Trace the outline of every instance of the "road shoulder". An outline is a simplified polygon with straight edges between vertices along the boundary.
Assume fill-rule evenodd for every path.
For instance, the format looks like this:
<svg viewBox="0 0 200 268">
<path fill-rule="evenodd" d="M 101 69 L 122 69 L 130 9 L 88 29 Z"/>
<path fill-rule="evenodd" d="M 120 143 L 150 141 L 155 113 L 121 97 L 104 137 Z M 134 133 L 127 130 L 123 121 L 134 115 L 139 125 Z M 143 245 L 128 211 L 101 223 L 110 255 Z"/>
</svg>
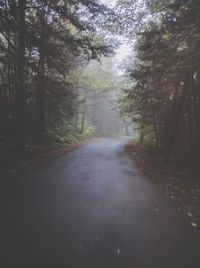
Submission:
<svg viewBox="0 0 200 268">
<path fill-rule="evenodd" d="M 133 143 L 128 143 L 125 147 L 126 150 L 131 159 L 133 159 L 136 164 L 141 171 L 143 173 L 154 183 L 159 187 L 165 196 L 172 200 L 178 210 L 187 215 L 191 223 L 191 226 L 200 230 L 200 183 L 187 177 L 186 174 L 182 174 L 177 168 L 164 162 L 159 155 L 154 152 L 146 150 L 137 145 Z"/>
</svg>

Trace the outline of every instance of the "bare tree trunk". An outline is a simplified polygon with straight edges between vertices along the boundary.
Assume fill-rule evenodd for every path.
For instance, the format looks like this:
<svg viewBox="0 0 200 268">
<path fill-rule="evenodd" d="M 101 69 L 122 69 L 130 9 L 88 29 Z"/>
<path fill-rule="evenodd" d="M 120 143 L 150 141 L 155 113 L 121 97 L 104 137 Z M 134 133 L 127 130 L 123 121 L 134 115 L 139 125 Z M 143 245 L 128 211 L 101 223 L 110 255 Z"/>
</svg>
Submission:
<svg viewBox="0 0 200 268">
<path fill-rule="evenodd" d="M 83 106 L 82 111 L 81 127 L 80 133 L 83 134 L 84 132 L 85 125 L 85 121 L 86 107 L 86 91 L 84 88 Z"/>
<path fill-rule="evenodd" d="M 198 99 L 198 92 L 196 89 L 195 82 L 192 74 L 192 86 L 193 102 L 194 116 L 195 134 L 195 143 L 193 155 L 194 155 L 194 173 L 199 174 L 200 170 L 199 169 L 199 165 L 200 147 L 200 129 L 199 120 Z"/>
<path fill-rule="evenodd" d="M 155 115 L 153 119 L 154 121 L 153 120 L 154 129 L 154 133 L 156 141 L 156 145 L 158 149 L 160 147 L 159 138 L 158 129 L 156 117 Z"/>
<path fill-rule="evenodd" d="M 39 71 L 38 72 L 38 141 L 40 144 L 44 144 L 46 141 L 46 118 L 45 114 L 46 110 L 46 91 L 44 82 L 45 68 L 45 58 L 43 53 L 40 49 L 40 57 L 38 67 Z"/>
<path fill-rule="evenodd" d="M 17 69 L 17 73 L 18 75 L 16 83 L 16 120 L 15 124 L 16 142 L 17 146 L 19 150 L 23 150 L 24 146 L 25 138 L 25 16 L 26 4 L 26 0 L 19 0 L 18 4 L 19 14 L 19 20 L 18 41 L 18 48 Z"/>
</svg>

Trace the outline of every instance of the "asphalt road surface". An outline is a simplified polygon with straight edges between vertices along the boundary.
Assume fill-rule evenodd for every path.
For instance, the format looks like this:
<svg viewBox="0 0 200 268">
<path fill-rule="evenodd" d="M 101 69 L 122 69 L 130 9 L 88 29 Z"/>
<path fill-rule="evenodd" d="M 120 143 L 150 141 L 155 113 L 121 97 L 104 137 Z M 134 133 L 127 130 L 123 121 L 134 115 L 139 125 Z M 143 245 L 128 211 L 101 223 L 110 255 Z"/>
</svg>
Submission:
<svg viewBox="0 0 200 268">
<path fill-rule="evenodd" d="M 5 189 L 1 195 L 1 235 L 0 239 L 2 244 L 0 263 L 0 268 L 97 268 L 200 268 L 200 232 L 191 226 L 188 218 L 180 213 L 175 207 L 148 178 L 145 178 L 129 158 L 124 149 L 126 139 L 106 139 L 86 145 L 75 151 L 57 160 L 52 162 L 29 178 L 22 178 Z"/>
</svg>

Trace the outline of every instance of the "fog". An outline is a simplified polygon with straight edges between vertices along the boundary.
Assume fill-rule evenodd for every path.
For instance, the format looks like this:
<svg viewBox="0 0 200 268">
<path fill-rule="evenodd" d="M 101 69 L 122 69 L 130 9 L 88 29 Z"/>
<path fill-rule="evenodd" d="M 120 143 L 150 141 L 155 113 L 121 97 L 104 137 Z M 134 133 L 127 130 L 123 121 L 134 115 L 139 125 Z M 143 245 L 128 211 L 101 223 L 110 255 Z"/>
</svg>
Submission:
<svg viewBox="0 0 200 268">
<path fill-rule="evenodd" d="M 79 102 L 81 103 L 79 113 L 80 114 L 81 128 L 82 130 L 89 122 L 94 128 L 94 132 L 96 136 L 130 136 L 134 135 L 135 131 L 133 127 L 133 123 L 128 119 L 123 117 L 120 113 L 118 108 L 117 101 L 121 93 L 121 89 L 122 79 L 124 79 L 122 68 L 119 68 L 119 63 L 122 62 L 127 54 L 127 52 L 123 51 L 124 47 L 123 45 L 122 47 L 118 49 L 113 57 L 103 57 L 98 61 L 94 60 L 86 65 L 85 65 L 79 69 L 78 80 L 78 88 Z"/>
</svg>

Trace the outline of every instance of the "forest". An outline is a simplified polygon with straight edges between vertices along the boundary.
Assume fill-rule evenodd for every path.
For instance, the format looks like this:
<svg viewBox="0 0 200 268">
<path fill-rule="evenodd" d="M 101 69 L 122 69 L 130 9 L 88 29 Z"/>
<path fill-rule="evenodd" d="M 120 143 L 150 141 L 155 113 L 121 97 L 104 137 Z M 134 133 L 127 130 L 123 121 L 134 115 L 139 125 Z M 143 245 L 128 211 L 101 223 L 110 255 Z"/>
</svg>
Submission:
<svg viewBox="0 0 200 268">
<path fill-rule="evenodd" d="M 138 124 L 140 135 L 140 141 L 148 144 L 157 148 L 165 161 L 173 161 L 177 160 L 181 162 L 183 166 L 189 166 L 194 174 L 199 174 L 200 146 L 200 93 L 199 88 L 200 84 L 199 73 L 199 47 L 200 41 L 199 28 L 200 8 L 199 1 L 184 0 L 180 1 L 174 0 L 170 1 L 144 1 L 141 8 L 139 4 L 137 15 L 136 36 L 134 42 L 134 54 L 130 56 L 126 65 L 128 74 L 132 80 L 132 85 L 129 89 L 125 89 L 120 101 L 120 105 L 123 113 L 127 114 Z M 133 4 L 129 1 L 124 8 L 124 13 L 128 8 L 130 15 L 127 19 L 127 24 L 129 29 L 128 36 L 133 36 L 130 25 L 134 24 L 131 18 Z"/>
<path fill-rule="evenodd" d="M 117 114 L 109 107 L 113 88 L 111 69 L 108 62 L 103 69 L 99 62 L 101 58 L 112 54 L 116 45 L 114 40 L 106 34 L 109 22 L 114 15 L 113 11 L 104 5 L 91 0 L 87 1 L 28 1 L 24 0 L 14 1 L 7 0 L 0 3 L 0 109 L 0 120 L 1 158 L 5 158 L 5 152 L 22 151 L 27 145 L 36 144 L 70 143 L 77 139 L 92 136 L 95 132 L 99 135 L 103 134 L 101 123 L 97 116 L 104 110 L 103 105 L 107 108 L 111 117 L 117 118 Z M 110 133 L 118 131 L 121 127 L 119 120 L 115 119 L 116 123 Z M 99 102 L 100 113 L 97 108 L 95 103 Z M 105 95 L 111 95 L 106 99 Z"/>
<path fill-rule="evenodd" d="M 39 144 L 70 143 L 78 139 L 95 136 L 105 136 L 128 135 L 133 134 L 133 129 L 136 125 L 140 136 L 140 142 L 157 148 L 165 161 L 176 159 L 190 166 L 194 172 L 199 172 L 200 146 L 200 130 L 199 59 L 199 36 L 198 31 L 200 6 L 198 0 L 180 0 L 150 1 L 146 0 L 130 1 L 112 1 L 111 6 L 105 1 L 84 0 L 78 1 L 48 1 L 6 0 L 0 2 L 0 122 L 1 158 L 5 156 L 5 151 L 9 152 L 13 150 L 21 151 L 30 144 Z M 117 66 L 113 61 L 118 49 L 123 43 L 127 43 L 132 52 Z"/>
<path fill-rule="evenodd" d="M 1 255 L 0 267 L 5 268 L 200 268 L 200 0 L 0 0 L 0 213 L 1 217 L 0 240 Z"/>
</svg>

